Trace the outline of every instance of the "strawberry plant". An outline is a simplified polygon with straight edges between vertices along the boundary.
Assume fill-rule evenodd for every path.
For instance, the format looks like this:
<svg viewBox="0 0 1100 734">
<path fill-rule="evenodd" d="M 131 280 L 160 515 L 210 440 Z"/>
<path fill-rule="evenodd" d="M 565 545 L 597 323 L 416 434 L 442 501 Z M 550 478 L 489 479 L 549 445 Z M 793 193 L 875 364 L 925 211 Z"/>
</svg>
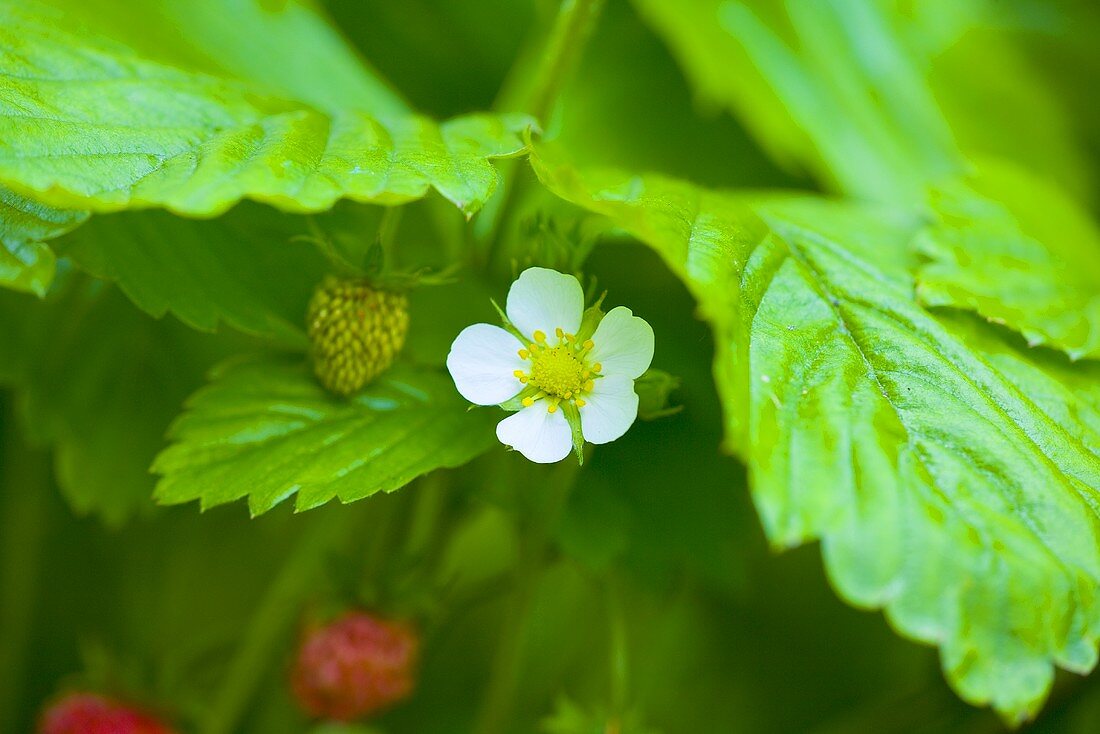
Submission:
<svg viewBox="0 0 1100 734">
<path fill-rule="evenodd" d="M 1096 732 L 1100 630 L 1100 232 L 1096 220 L 1100 111 L 1094 103 L 1100 11 L 1086 3 L 973 0 L 415 0 L 0 0 L 0 731 L 53 733 L 338 734 L 638 734 L 716 732 Z"/>
</svg>

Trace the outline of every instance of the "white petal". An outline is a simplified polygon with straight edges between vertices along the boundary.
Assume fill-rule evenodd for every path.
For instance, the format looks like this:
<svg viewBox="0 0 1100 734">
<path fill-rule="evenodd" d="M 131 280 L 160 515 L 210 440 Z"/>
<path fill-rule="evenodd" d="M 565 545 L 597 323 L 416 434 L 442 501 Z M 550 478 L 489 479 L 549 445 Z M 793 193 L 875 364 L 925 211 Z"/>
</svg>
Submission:
<svg viewBox="0 0 1100 734">
<path fill-rule="evenodd" d="M 545 268 L 533 267 L 524 271 L 510 288 L 506 303 L 506 315 L 515 327 L 525 336 L 532 336 L 536 330 L 540 330 L 552 338 L 557 327 L 568 333 L 576 333 L 580 325 L 584 308 L 584 298 L 581 286 L 575 277 Z"/>
<path fill-rule="evenodd" d="M 497 437 L 504 444 L 512 447 L 531 461 L 538 463 L 553 463 L 561 460 L 567 456 L 572 448 L 571 430 L 561 410 L 549 413 L 545 402 L 540 401 L 515 413 L 501 421 L 497 426 Z"/>
<path fill-rule="evenodd" d="M 520 392 L 523 386 L 514 374 L 517 369 L 526 371 L 530 364 L 519 357 L 518 352 L 523 346 L 515 336 L 500 327 L 487 324 L 474 324 L 464 329 L 456 338 L 447 357 L 447 367 L 460 394 L 472 403 L 483 405 L 496 405 L 510 399 Z"/>
<path fill-rule="evenodd" d="M 585 440 L 594 444 L 603 444 L 616 440 L 627 431 L 636 419 L 638 411 L 639 399 L 634 390 L 633 379 L 618 375 L 597 379 L 592 392 L 585 397 L 586 404 L 579 409 L 582 433 Z"/>
<path fill-rule="evenodd" d="M 594 345 L 588 356 L 589 363 L 596 362 L 601 364 L 603 374 L 624 376 L 633 379 L 640 377 L 649 367 L 654 353 L 654 336 L 652 328 L 644 319 L 634 316 L 629 308 L 619 306 L 607 313 L 599 324 L 592 338 Z"/>
</svg>

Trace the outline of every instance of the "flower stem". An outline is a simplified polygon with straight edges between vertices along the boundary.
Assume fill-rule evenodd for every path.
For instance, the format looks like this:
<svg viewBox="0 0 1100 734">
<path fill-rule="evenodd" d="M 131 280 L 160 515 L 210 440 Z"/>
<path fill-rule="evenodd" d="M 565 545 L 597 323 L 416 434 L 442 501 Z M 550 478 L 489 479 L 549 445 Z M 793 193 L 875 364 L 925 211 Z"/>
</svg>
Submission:
<svg viewBox="0 0 1100 734">
<path fill-rule="evenodd" d="M 552 28 L 544 43 L 531 45 L 512 68 L 494 105 L 499 111 L 522 111 L 545 123 L 565 84 L 569 81 L 579 61 L 605 0 L 562 0 Z"/>
<path fill-rule="evenodd" d="M 314 511 L 302 518 L 306 525 L 283 567 L 269 588 L 247 629 L 243 631 L 243 638 L 213 705 L 200 730 L 205 734 L 227 734 L 239 730 L 239 723 L 264 675 L 269 671 L 279 642 L 283 640 L 300 612 L 301 603 L 314 587 L 329 553 L 342 544 L 359 513 L 347 506 Z"/>
<path fill-rule="evenodd" d="M 493 663 L 490 681 L 474 731 L 478 734 L 499 734 L 504 731 L 512 710 L 523 660 L 523 647 L 531 603 L 541 577 L 550 544 L 551 536 L 575 482 L 578 466 L 570 460 L 556 467 L 553 474 L 542 482 L 545 491 L 542 498 L 530 508 L 529 527 L 521 520 L 519 531 L 520 542 L 519 561 L 515 570 L 515 590 Z M 538 480 L 523 482 L 522 486 L 538 486 Z M 523 467 L 529 472 L 532 467 Z"/>
<path fill-rule="evenodd" d="M 5 447 L 0 482 L 3 486 L 2 517 L 4 521 L 0 538 L 0 598 L 6 600 L 0 606 L 0 731 L 25 730 L 17 719 L 25 680 L 25 660 L 33 623 L 38 584 L 39 562 L 43 539 L 46 534 L 47 493 L 52 491 L 48 456 L 43 452 L 29 449 L 18 434 L 15 411 L 8 408 L 11 402 L 0 397 L 0 428 L 0 442 Z"/>
<path fill-rule="evenodd" d="M 513 65 L 493 107 L 498 111 L 525 112 L 545 126 L 565 84 L 570 80 L 582 56 L 585 45 L 598 19 L 604 0 L 562 0 L 556 19 L 545 41 L 530 44 Z M 500 229 L 514 204 L 517 170 L 521 162 L 513 158 L 499 161 L 501 183 L 497 195 L 490 200 L 474 224 L 475 241 L 481 244 L 481 262 L 489 265 L 500 236 Z"/>
<path fill-rule="evenodd" d="M 606 586 L 606 600 L 609 622 L 611 643 L 610 648 L 611 709 L 614 716 L 620 719 L 626 714 L 629 680 L 629 665 L 627 632 L 622 600 L 622 592 L 620 584 L 614 577 L 609 577 Z"/>
</svg>

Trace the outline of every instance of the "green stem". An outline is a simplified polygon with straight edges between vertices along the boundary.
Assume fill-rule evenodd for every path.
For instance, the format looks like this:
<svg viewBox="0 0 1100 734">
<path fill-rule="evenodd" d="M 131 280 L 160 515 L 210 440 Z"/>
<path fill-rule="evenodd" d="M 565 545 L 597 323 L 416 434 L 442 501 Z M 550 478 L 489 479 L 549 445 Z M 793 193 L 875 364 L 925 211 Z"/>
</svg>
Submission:
<svg viewBox="0 0 1100 734">
<path fill-rule="evenodd" d="M 397 206 L 385 207 L 378 229 L 377 238 L 382 251 L 382 262 L 383 272 L 395 266 L 396 262 L 395 252 L 396 242 L 396 236 L 399 229 L 404 207 Z"/>
<path fill-rule="evenodd" d="M 550 546 L 551 536 L 575 482 L 578 466 L 570 461 L 558 467 L 556 476 L 549 477 L 545 482 L 546 494 L 542 502 L 534 505 L 529 528 L 520 527 L 520 556 L 515 575 L 515 593 L 501 633 L 501 640 L 493 662 L 490 681 L 474 731 L 478 734 L 499 734 L 504 731 L 512 712 L 523 660 L 523 647 L 531 603 L 540 580 Z M 538 486 L 535 480 L 516 484 L 523 486 Z"/>
<path fill-rule="evenodd" d="M 585 45 L 595 26 L 605 0 L 562 0 L 556 19 L 545 42 L 531 46 L 513 66 L 494 106 L 497 111 L 520 111 L 531 115 L 544 126 L 565 85 L 571 78 L 582 56 Z M 481 261 L 489 264 L 500 236 L 500 228 L 514 205 L 518 159 L 500 161 L 501 184 L 498 195 L 488 202 L 475 224 L 475 239 L 482 244 Z"/>
<path fill-rule="evenodd" d="M 227 734 L 239 730 L 239 723 L 264 676 L 270 670 L 279 642 L 285 639 L 300 611 L 301 603 L 314 587 L 328 554 L 342 544 L 359 513 L 345 507 L 338 507 L 314 512 L 302 519 L 307 525 L 248 626 L 213 706 L 200 729 L 205 734 Z"/>
<path fill-rule="evenodd" d="M 524 112 L 545 123 L 565 84 L 569 81 L 579 62 L 585 45 L 594 27 L 604 0 L 562 0 L 553 26 L 544 43 L 533 46 L 514 66 L 494 105 L 497 110 Z M 532 49 L 538 49 L 537 57 L 530 54 Z M 533 60 L 537 65 L 532 73 L 531 67 Z"/>
<path fill-rule="evenodd" d="M 449 477 L 444 471 L 435 471 L 423 477 L 411 488 L 414 493 L 414 507 L 405 536 L 404 553 L 409 557 L 426 556 L 430 546 L 439 535 L 436 531 L 444 508 Z"/>
<path fill-rule="evenodd" d="M 0 395 L 0 440 L 3 450 L 2 503 L 3 532 L 0 541 L 0 595 L 5 601 L 0 607 L 0 731 L 16 731 L 20 729 L 18 720 L 19 708 L 22 703 L 22 688 L 26 677 L 24 667 L 33 624 L 39 577 L 39 560 L 46 531 L 47 493 L 51 491 L 49 461 L 45 453 L 29 449 L 18 434 L 14 410 L 7 409 L 7 400 Z"/>
<path fill-rule="evenodd" d="M 609 619 L 611 646 L 610 662 L 611 676 L 611 700 L 612 714 L 619 719 L 625 716 L 629 682 L 629 664 L 627 632 L 620 585 L 616 579 L 609 577 L 606 584 L 607 596 L 606 601 Z"/>
<path fill-rule="evenodd" d="M 430 618 L 425 633 L 426 647 L 431 647 L 431 640 L 446 632 L 449 625 L 453 625 L 471 611 L 507 593 L 516 576 L 513 569 L 494 574 L 463 589 L 459 592 L 454 592 L 445 599 L 445 608 Z"/>
<path fill-rule="evenodd" d="M 363 579 L 372 582 L 379 578 L 382 568 L 386 561 L 387 554 L 393 545 L 395 535 L 400 525 L 399 511 L 408 498 L 401 495 L 376 495 L 372 500 L 372 531 L 369 535 L 369 541 L 364 553 L 361 573 Z"/>
</svg>

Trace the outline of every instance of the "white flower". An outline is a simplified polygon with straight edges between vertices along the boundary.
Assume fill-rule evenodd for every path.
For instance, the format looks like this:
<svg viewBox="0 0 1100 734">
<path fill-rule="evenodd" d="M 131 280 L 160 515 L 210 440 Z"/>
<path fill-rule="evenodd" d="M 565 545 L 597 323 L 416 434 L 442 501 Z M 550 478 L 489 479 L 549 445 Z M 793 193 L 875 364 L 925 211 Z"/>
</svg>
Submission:
<svg viewBox="0 0 1100 734">
<path fill-rule="evenodd" d="M 585 312 L 583 291 L 576 278 L 546 268 L 529 268 L 512 284 L 506 302 L 507 329 L 483 323 L 467 327 L 455 339 L 446 363 L 459 392 L 468 400 L 479 405 L 498 405 L 519 410 L 497 424 L 498 439 L 537 463 L 556 463 L 567 456 L 578 434 L 590 443 L 605 444 L 622 436 L 636 420 L 639 402 L 633 382 L 648 369 L 654 352 L 654 334 L 648 323 L 623 306 L 614 308 L 600 319 L 598 307 Z"/>
</svg>

